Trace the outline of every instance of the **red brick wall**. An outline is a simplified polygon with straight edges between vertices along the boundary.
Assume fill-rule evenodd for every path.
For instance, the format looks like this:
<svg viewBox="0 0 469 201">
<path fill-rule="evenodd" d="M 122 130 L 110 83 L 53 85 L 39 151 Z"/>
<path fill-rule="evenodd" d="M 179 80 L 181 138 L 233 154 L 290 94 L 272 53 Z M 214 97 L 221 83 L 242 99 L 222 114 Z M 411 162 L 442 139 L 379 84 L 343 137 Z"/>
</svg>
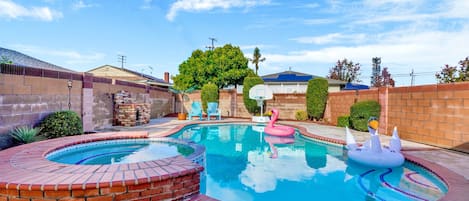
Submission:
<svg viewBox="0 0 469 201">
<path fill-rule="evenodd" d="M 109 186 L 90 189 L 55 190 L 21 190 L 0 188 L 0 200 L 29 200 L 34 201 L 51 200 L 66 200 L 89 201 L 136 200 L 184 200 L 191 196 L 199 194 L 200 184 L 199 185 L 200 177 L 199 173 L 191 173 L 165 179 L 158 181 L 147 183 L 143 183 L 135 185 L 129 184 L 131 185 L 122 186 L 122 182 L 109 188 Z"/>
</svg>

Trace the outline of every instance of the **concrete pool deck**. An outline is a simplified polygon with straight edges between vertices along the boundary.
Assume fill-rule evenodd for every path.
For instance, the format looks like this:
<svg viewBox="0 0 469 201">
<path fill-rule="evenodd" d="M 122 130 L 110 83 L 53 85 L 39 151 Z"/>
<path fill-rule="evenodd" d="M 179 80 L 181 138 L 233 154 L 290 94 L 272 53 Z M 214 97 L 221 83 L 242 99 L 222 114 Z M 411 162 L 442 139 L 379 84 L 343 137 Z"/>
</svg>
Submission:
<svg viewBox="0 0 469 201">
<path fill-rule="evenodd" d="M 469 154 L 449 150 L 423 144 L 402 140 L 402 144 L 403 152 L 408 160 L 415 162 L 426 167 L 440 176 L 449 184 L 449 193 L 441 200 L 466 200 L 469 195 L 469 163 Z M 179 130 L 185 126 L 190 124 L 207 123 L 220 123 L 239 122 L 250 123 L 251 121 L 246 119 L 228 118 L 218 121 L 211 120 L 211 121 L 188 120 L 182 121 L 170 117 L 166 118 L 152 119 L 149 124 L 133 127 L 113 127 L 112 130 L 127 131 L 148 131 L 150 136 L 157 137 L 166 136 Z M 291 121 L 279 121 L 279 123 L 292 125 L 311 134 L 313 138 L 325 139 L 332 142 L 343 144 L 345 140 L 345 132 L 343 128 L 307 122 Z M 369 135 L 367 132 L 362 132 L 351 130 L 358 143 L 362 143 L 368 139 Z M 389 144 L 390 136 L 384 135 L 379 135 L 383 144 Z"/>
</svg>

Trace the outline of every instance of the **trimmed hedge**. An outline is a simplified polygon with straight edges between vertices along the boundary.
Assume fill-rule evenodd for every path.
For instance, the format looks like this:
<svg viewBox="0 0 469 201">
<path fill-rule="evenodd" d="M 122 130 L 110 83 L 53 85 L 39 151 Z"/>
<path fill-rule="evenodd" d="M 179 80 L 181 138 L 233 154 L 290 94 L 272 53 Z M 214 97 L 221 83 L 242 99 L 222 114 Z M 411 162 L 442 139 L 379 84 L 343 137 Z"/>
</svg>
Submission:
<svg viewBox="0 0 469 201">
<path fill-rule="evenodd" d="M 306 111 L 301 110 L 297 110 L 295 113 L 295 117 L 297 121 L 298 120 L 303 121 L 308 119 L 308 115 Z"/>
<path fill-rule="evenodd" d="M 373 100 L 368 100 L 370 101 L 366 101 L 358 102 L 351 106 L 350 111 L 350 122 L 352 127 L 357 130 L 362 131 L 367 131 L 368 129 L 367 130 L 368 121 L 370 117 L 379 117 L 381 108 L 378 102 Z"/>
<path fill-rule="evenodd" d="M 326 79 L 322 78 L 314 78 L 310 80 L 309 79 L 307 89 L 306 98 L 307 112 L 309 117 L 318 120 L 323 118 L 324 113 L 326 106 L 328 94 L 328 82 Z"/>
<path fill-rule="evenodd" d="M 79 116 L 73 111 L 60 111 L 53 113 L 48 116 L 41 122 L 39 126 L 41 129 L 40 135 L 42 135 L 50 139 L 55 138 L 74 135 L 78 135 L 83 134 L 82 122 Z"/>
<path fill-rule="evenodd" d="M 343 115 L 345 116 L 340 116 L 338 117 L 338 121 L 337 126 L 340 127 L 350 127 L 350 116 L 348 115 Z"/>
<path fill-rule="evenodd" d="M 207 103 L 210 102 L 217 102 L 218 104 L 219 98 L 219 90 L 216 84 L 209 83 L 207 84 L 206 84 L 202 87 L 201 92 L 202 108 L 205 113 L 207 110 Z"/>
<path fill-rule="evenodd" d="M 252 75 L 250 76 L 245 78 L 243 82 L 243 98 L 244 104 L 246 108 L 251 114 L 255 114 L 260 112 L 260 108 L 261 107 L 257 106 L 257 101 L 249 98 L 249 90 L 254 86 L 258 84 L 262 84 L 264 83 L 263 79 L 258 76 L 254 75 Z"/>
</svg>

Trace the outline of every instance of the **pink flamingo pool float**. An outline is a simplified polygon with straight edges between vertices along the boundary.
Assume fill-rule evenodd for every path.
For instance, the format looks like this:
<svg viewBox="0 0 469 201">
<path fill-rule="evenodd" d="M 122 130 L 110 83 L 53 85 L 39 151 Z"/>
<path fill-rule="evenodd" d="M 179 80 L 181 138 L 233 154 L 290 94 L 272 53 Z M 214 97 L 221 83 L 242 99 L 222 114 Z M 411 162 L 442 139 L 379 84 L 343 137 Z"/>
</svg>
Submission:
<svg viewBox="0 0 469 201">
<path fill-rule="evenodd" d="M 278 157 L 278 151 L 276 147 L 274 146 L 277 144 L 291 144 L 295 142 L 295 141 L 294 137 L 282 137 L 272 136 L 266 135 L 265 137 L 264 135 L 264 140 L 268 143 L 272 152 L 272 156 L 271 154 L 270 158 L 274 158 L 274 159 Z"/>
<path fill-rule="evenodd" d="M 271 120 L 270 120 L 268 125 L 265 127 L 264 132 L 270 135 L 284 137 L 293 135 L 295 132 L 294 128 L 287 126 L 280 126 L 274 125 L 278 118 L 279 113 L 277 109 L 272 109 L 271 111 L 272 113 Z"/>
</svg>

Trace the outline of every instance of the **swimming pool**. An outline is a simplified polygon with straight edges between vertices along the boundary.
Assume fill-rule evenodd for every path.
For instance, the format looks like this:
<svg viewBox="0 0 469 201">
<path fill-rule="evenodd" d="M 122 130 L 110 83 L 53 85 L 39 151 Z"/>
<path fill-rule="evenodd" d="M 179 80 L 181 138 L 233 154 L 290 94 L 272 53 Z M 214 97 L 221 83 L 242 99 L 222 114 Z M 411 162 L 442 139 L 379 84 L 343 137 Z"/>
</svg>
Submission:
<svg viewBox="0 0 469 201">
<path fill-rule="evenodd" d="M 112 164 L 121 164 L 132 163 L 155 160 L 172 157 L 179 155 L 188 156 L 194 153 L 196 147 L 193 147 L 189 144 L 172 139 L 162 138 L 158 138 L 156 139 L 120 139 L 99 141 L 74 145 L 59 149 L 47 154 L 46 158 L 51 161 L 67 164 L 81 165 Z"/>
<path fill-rule="evenodd" d="M 201 181 L 201 192 L 209 196 L 222 200 L 436 200 L 440 198 L 447 192 L 447 188 L 441 180 L 423 168 L 407 161 L 403 167 L 388 169 L 374 169 L 347 161 L 346 151 L 340 146 L 302 137 L 298 133 L 290 139 L 271 137 L 262 132 L 263 127 L 244 124 L 225 124 L 223 125 L 197 125 L 189 126 L 170 136 L 178 139 L 191 140 L 206 147 L 205 173 Z"/>
</svg>

